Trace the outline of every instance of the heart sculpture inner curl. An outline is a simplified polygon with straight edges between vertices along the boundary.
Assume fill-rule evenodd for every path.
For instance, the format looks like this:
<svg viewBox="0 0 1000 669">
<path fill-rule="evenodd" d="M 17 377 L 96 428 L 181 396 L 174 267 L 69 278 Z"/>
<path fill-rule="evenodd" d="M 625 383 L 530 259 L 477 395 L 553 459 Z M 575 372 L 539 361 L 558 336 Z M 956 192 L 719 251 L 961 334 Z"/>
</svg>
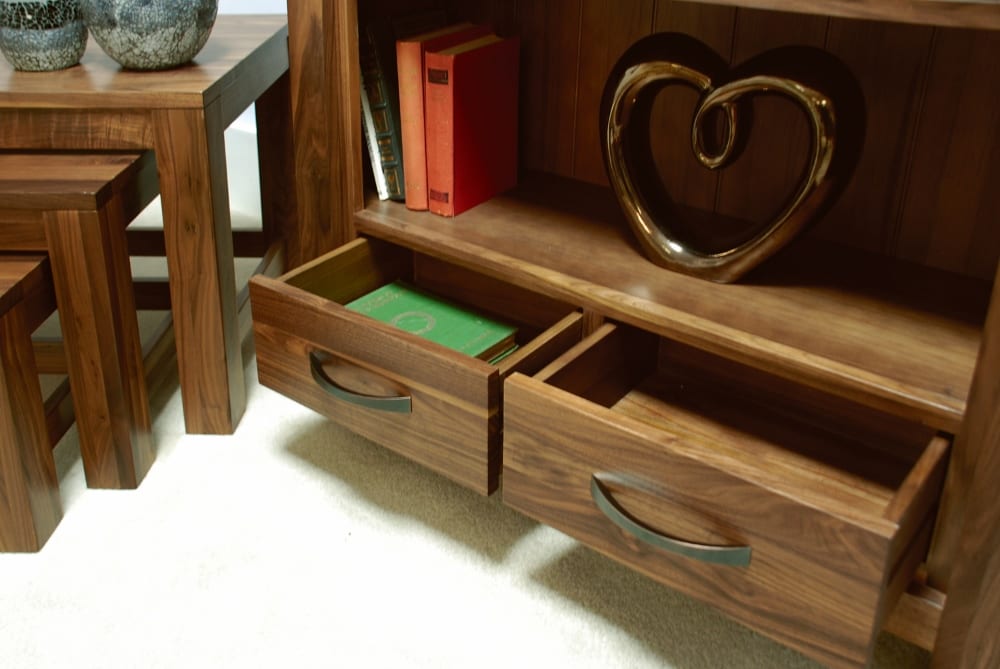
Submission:
<svg viewBox="0 0 1000 669">
<path fill-rule="evenodd" d="M 666 268 L 718 282 L 734 282 L 787 244 L 808 225 L 821 216 L 838 197 L 852 174 L 863 144 L 865 120 L 863 93 L 844 63 L 819 48 L 792 46 L 769 50 L 730 70 L 721 57 L 700 41 L 679 33 L 656 33 L 636 42 L 622 55 L 606 82 L 601 108 L 601 147 L 609 180 L 632 229 L 649 259 Z M 699 248 L 680 237 L 680 213 L 659 182 L 650 140 L 650 118 L 653 100 L 665 86 L 682 85 L 694 88 L 700 96 L 691 121 L 691 147 L 700 164 L 710 170 L 723 169 L 739 157 L 750 133 L 753 120 L 747 102 L 755 95 L 780 95 L 795 104 L 805 113 L 811 138 L 806 164 L 797 186 L 774 217 L 756 227 L 750 236 L 722 250 Z M 722 137 L 715 147 L 706 137 L 706 128 L 721 115 Z"/>
</svg>

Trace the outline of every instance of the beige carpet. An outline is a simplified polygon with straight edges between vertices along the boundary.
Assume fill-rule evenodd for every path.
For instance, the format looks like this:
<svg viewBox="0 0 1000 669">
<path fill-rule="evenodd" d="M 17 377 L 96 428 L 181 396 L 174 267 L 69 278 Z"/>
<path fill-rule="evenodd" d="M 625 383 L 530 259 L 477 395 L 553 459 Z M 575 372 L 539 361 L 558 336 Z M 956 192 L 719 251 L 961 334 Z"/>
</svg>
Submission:
<svg viewBox="0 0 1000 669">
<path fill-rule="evenodd" d="M 256 383 L 253 361 L 248 365 L 249 407 L 233 436 L 185 436 L 175 379 L 154 403 L 158 459 L 138 491 L 86 490 L 72 429 L 56 450 L 66 516 L 40 554 L 0 555 L 0 666 L 15 669 L 129 669 L 373 667 L 484 668 L 496 667 L 649 668 L 701 669 L 817 666 L 812 662 L 599 555 L 503 506 L 498 496 L 482 498 L 340 428 Z M 925 653 L 883 634 L 874 666 L 884 669 L 927 666 Z"/>
</svg>

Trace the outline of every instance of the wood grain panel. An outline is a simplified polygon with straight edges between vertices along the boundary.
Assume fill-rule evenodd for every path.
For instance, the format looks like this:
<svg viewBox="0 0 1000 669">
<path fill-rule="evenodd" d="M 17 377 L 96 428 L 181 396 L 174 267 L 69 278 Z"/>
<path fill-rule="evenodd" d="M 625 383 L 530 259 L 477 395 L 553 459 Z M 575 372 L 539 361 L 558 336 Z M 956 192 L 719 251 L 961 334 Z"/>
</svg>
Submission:
<svg viewBox="0 0 1000 669">
<path fill-rule="evenodd" d="M 0 109 L 0 143 L 5 147 L 15 147 L 23 149 L 50 149 L 54 146 L 70 149 L 144 149 L 154 146 L 152 128 L 148 118 L 150 112 L 140 111 L 95 110 L 77 111 L 69 121 L 63 113 L 56 111 L 34 111 L 30 117 Z M 93 128 L 102 128 L 100 133 L 93 132 Z"/>
<path fill-rule="evenodd" d="M 1000 332 L 1000 291 L 995 289 L 985 329 L 976 372 L 972 384 L 966 421 L 957 437 L 939 513 L 938 527 L 928 562 L 928 579 L 931 585 L 948 591 L 954 565 L 964 557 L 976 556 L 975 550 L 983 550 L 981 536 L 990 531 L 987 518 L 998 513 L 996 506 L 980 498 L 985 492 L 973 492 L 981 478 L 993 476 L 1000 432 L 1000 348 L 998 336 Z M 967 573 L 965 587 L 974 587 Z M 968 572 L 973 566 L 966 565 L 959 570 Z M 982 562 L 985 558 L 979 556 L 973 558 Z M 967 543 L 971 544 L 969 550 L 963 547 Z"/>
<path fill-rule="evenodd" d="M 80 436 L 80 444 L 88 488 L 128 489 L 137 487 L 153 462 L 151 426 L 135 307 L 124 237 L 124 225 L 118 217 L 110 220 L 105 212 L 53 212 L 45 224 L 49 250 L 53 260 L 53 275 L 58 302 L 63 307 L 61 323 L 66 340 L 75 343 L 67 355 Z M 119 235 L 121 240 L 110 240 L 111 233 Z"/>
<path fill-rule="evenodd" d="M 523 167 L 567 175 L 572 174 L 577 102 L 577 66 L 581 49 L 580 28 L 582 0 L 523 0 L 517 3 L 522 49 L 521 73 L 520 162 Z"/>
<path fill-rule="evenodd" d="M 500 439 L 498 406 L 499 396 L 499 375 L 494 371 L 491 379 L 482 378 L 482 387 L 489 390 L 493 403 L 480 405 L 463 396 L 450 396 L 405 375 L 399 376 L 382 369 L 365 366 L 361 368 L 405 389 L 412 402 L 412 413 L 390 414 L 349 404 L 328 394 L 312 379 L 307 355 L 317 347 L 313 341 L 294 336 L 287 328 L 269 326 L 255 317 L 255 338 L 261 382 L 331 418 L 355 432 L 432 469 L 463 485 L 483 494 L 491 493 L 499 483 Z M 254 297 L 254 311 L 268 308 L 259 298 Z M 346 358 L 347 362 L 364 365 L 363 361 Z"/>
<path fill-rule="evenodd" d="M 936 25 L 976 27 L 1000 29 L 1000 12 L 992 0 L 773 0 L 697 0 L 703 2 L 764 9 L 799 12 L 814 15 L 824 15 Z"/>
<path fill-rule="evenodd" d="M 174 324 L 177 331 L 178 358 L 186 427 L 190 433 L 229 434 L 246 409 L 245 385 L 236 319 L 235 284 L 230 213 L 226 186 L 227 176 L 218 104 L 203 110 L 156 110 L 157 155 L 169 276 L 185 276 L 184 282 L 170 282 Z M 219 319 L 202 319 L 201 314 L 221 314 Z M 215 214 L 207 220 L 211 228 L 205 231 L 207 210 Z M 207 165 L 203 160 L 205 156 L 211 157 Z M 183 183 L 189 187 L 180 193 Z"/>
<path fill-rule="evenodd" d="M 674 86 L 662 92 L 654 104 L 652 113 L 651 140 L 658 170 L 665 187 L 675 202 L 701 211 L 710 212 L 715 209 L 720 174 L 703 167 L 696 159 L 690 145 L 690 136 L 694 110 L 698 97 L 692 89 Z M 737 13 L 735 8 L 673 1 L 658 3 L 654 32 L 674 31 L 690 35 L 703 42 L 719 54 L 724 61 L 730 61 Z"/>
<path fill-rule="evenodd" d="M 804 115 L 794 104 L 772 95 L 758 96 L 752 102 L 754 123 L 743 155 L 724 171 L 720 178 L 719 197 L 716 211 L 724 215 L 751 221 L 761 221 L 771 218 L 781 207 L 800 179 L 810 142 Z M 790 44 L 799 44 L 820 47 L 824 45 L 828 20 L 822 17 L 741 9 L 738 13 L 732 53 L 732 64 L 738 64 L 769 49 Z"/>
<path fill-rule="evenodd" d="M 964 429 L 957 439 L 939 521 L 939 529 L 928 566 L 933 580 L 947 583 L 948 595 L 934 656 L 934 666 L 939 669 L 992 667 L 1000 665 L 1000 647 L 995 627 L 1000 615 L 1000 505 L 997 500 L 997 482 L 1000 478 L 1000 291 L 994 290 L 977 371 L 971 392 L 968 416 Z M 1000 270 L 995 282 L 1000 283 Z"/>
<path fill-rule="evenodd" d="M 1000 172 L 1000 84 L 1000 33 L 964 30 L 939 30 L 934 41 L 927 85 L 903 207 L 901 226 L 898 232 L 896 255 L 915 261 L 984 278 L 992 278 L 1000 252 L 1000 226 L 995 225 L 1000 213 L 1000 191 L 996 175 Z"/>
<path fill-rule="evenodd" d="M 392 203 L 371 202 L 357 221 L 363 232 L 479 269 L 604 314 L 823 389 L 857 399 L 952 430 L 961 424 L 988 295 L 979 282 L 860 254 L 843 248 L 801 243 L 797 253 L 776 258 L 745 283 L 722 286 L 662 269 L 640 257 L 625 227 L 608 224 L 620 219 L 617 204 L 607 190 L 574 182 L 541 177 L 465 213 L 467 224 L 457 228 L 444 218 L 409 211 Z"/>
<path fill-rule="evenodd" d="M 826 216 L 817 223 L 815 232 L 817 236 L 878 253 L 889 253 L 899 215 L 919 112 L 927 59 L 934 30 L 929 27 L 843 19 L 831 21 L 826 48 L 845 63 L 861 85 L 866 105 L 866 141 L 850 183 Z"/>
<path fill-rule="evenodd" d="M 517 35 L 517 2 L 512 2 L 508 0 L 480 0 L 476 2 L 470 2 L 466 0 L 449 0 L 448 5 L 449 17 L 454 21 L 463 20 L 490 25 L 495 33 L 502 36 Z"/>
<path fill-rule="evenodd" d="M 51 257 L 53 283 L 59 299 L 62 329 L 70 345 L 67 350 L 79 427 L 84 466 L 89 487 L 135 488 L 153 462 L 151 426 L 125 234 L 129 221 L 155 197 L 158 191 L 153 153 L 133 154 L 45 153 L 0 153 L 2 178 L 0 206 L 20 209 L 4 209 L 0 218 L 32 221 L 40 238 L 33 250 L 46 251 Z M 21 247 L 22 237 L 8 238 L 10 226 L 0 226 L 0 248 Z"/>
<path fill-rule="evenodd" d="M 338 220 L 333 210 L 334 202 L 341 203 L 341 210 L 348 208 L 341 202 L 349 198 L 349 193 L 337 193 L 335 199 L 331 187 L 330 160 L 333 153 L 339 150 L 343 161 L 353 154 L 332 136 L 333 93 L 327 85 L 326 71 L 332 64 L 333 24 L 324 20 L 331 15 L 324 2 L 288 2 L 290 95 L 294 145 L 294 163 L 301 237 L 299 243 L 301 250 L 289 247 L 288 266 L 295 267 L 313 253 L 320 256 L 322 248 L 335 246 L 337 240 L 345 241 L 351 237 L 350 223 L 342 223 L 343 229 L 335 230 L 334 221 Z M 358 168 L 356 178 L 362 177 Z"/>
<path fill-rule="evenodd" d="M 885 623 L 883 629 L 926 650 L 933 650 L 940 623 L 945 597 L 941 592 L 915 582 L 901 596 L 898 603 Z"/>
<path fill-rule="evenodd" d="M 302 230 L 297 224 L 297 194 L 290 100 L 290 76 L 286 73 L 263 95 L 255 102 L 255 117 L 257 121 L 257 142 L 258 161 L 260 165 L 268 165 L 271 169 L 261 171 L 260 178 L 262 241 L 280 239 L 285 241 L 285 259 L 293 258 L 299 265 L 307 255 L 300 237 Z M 264 250 L 260 248 L 256 258 L 264 255 Z"/>
<path fill-rule="evenodd" d="M 299 209 L 299 248 L 295 257 L 288 257 L 289 266 L 294 267 L 355 237 L 351 213 L 361 205 L 363 189 L 360 100 L 357 33 L 357 4 L 355 0 L 339 2 L 321 0 L 313 2 L 288 2 L 290 83 L 292 123 L 295 140 L 295 165 L 297 202 Z"/>
<path fill-rule="evenodd" d="M 772 422 L 760 431 L 738 418 L 736 404 L 703 402 L 678 393 L 679 404 L 662 405 L 663 394 L 634 391 L 607 410 L 517 375 L 508 380 L 505 391 L 505 502 L 586 542 L 590 546 L 649 575 L 719 607 L 747 624 L 832 666 L 860 666 L 870 652 L 886 573 L 895 561 L 885 540 L 895 533 L 879 511 L 893 505 L 869 483 L 841 486 L 823 477 L 830 469 L 795 458 L 801 453 L 771 451 L 758 440 L 765 432 L 775 438 L 784 429 Z M 635 517 L 664 534 L 699 543 L 752 546 L 749 568 L 709 565 L 648 546 L 617 529 L 595 509 L 589 494 L 590 477 L 599 471 L 637 483 L 612 489 L 617 501 Z M 769 442 L 801 445 L 817 434 L 800 433 L 789 441 Z M 940 481 L 941 451 L 937 450 L 934 480 Z M 915 527 L 900 530 L 902 545 Z M 590 370 L 594 363 L 588 358 L 578 363 Z M 927 512 L 925 493 L 921 507 Z"/>
<path fill-rule="evenodd" d="M 633 42 L 649 33 L 652 24 L 654 0 L 642 0 L 626 3 L 615 0 L 588 0 L 583 3 L 580 33 L 580 53 L 577 69 L 578 87 L 575 120 L 575 136 L 572 175 L 581 180 L 596 183 L 607 183 L 600 143 L 600 104 L 605 83 L 612 68 L 620 56 Z"/>
<path fill-rule="evenodd" d="M 25 266 L 29 273 L 44 274 L 42 258 L 35 257 L 26 262 L 9 262 L 0 258 L 0 551 L 37 551 L 42 547 L 60 521 L 62 514 L 58 480 L 50 446 L 43 403 L 30 338 L 30 326 L 23 300 L 37 299 L 25 281 Z M 46 290 L 51 294 L 51 285 Z"/>
</svg>

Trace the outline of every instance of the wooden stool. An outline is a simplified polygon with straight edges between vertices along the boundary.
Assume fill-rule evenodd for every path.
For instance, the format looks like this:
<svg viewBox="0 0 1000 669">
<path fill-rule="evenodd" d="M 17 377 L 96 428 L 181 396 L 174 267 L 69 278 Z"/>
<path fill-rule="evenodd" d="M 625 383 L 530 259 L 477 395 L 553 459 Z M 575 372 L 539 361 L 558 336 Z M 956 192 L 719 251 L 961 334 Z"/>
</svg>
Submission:
<svg viewBox="0 0 1000 669">
<path fill-rule="evenodd" d="M 139 484 L 153 460 L 149 407 L 125 229 L 130 221 L 159 193 L 155 162 L 152 152 L 123 154 L 0 152 L 0 251 L 44 251 L 49 257 L 63 336 L 66 362 L 87 484 L 99 488 L 134 488 Z"/>
<path fill-rule="evenodd" d="M 0 256 L 0 551 L 38 551 L 54 530 L 62 515 L 58 482 L 30 334 L 56 308 L 48 260 L 43 256 Z"/>
</svg>

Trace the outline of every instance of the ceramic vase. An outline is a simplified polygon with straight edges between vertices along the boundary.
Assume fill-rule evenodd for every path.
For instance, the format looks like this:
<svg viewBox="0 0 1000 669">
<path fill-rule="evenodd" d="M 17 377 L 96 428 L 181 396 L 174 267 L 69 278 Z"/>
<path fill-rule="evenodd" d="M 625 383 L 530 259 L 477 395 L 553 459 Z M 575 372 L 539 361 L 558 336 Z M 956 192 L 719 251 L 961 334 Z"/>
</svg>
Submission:
<svg viewBox="0 0 1000 669">
<path fill-rule="evenodd" d="M 84 20 L 95 40 L 108 55 L 125 68 L 139 70 L 160 70 L 175 67 L 191 61 L 206 43 L 214 25 L 218 7 L 218 0 L 80 0 Z"/>
<path fill-rule="evenodd" d="M 15 69 L 26 71 L 46 71 L 63 69 L 77 64 L 85 51 L 87 40 L 87 30 L 83 21 L 78 0 L 46 0 L 24 1 L 0 0 L 0 50 Z"/>
</svg>

